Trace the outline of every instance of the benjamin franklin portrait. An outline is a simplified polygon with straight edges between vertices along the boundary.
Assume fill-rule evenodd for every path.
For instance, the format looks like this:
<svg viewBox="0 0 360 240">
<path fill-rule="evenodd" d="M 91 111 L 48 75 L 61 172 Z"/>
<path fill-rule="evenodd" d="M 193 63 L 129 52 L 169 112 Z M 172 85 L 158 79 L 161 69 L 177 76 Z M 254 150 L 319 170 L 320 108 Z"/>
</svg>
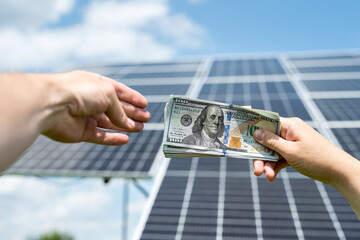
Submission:
<svg viewBox="0 0 360 240">
<path fill-rule="evenodd" d="M 224 115 L 220 107 L 216 105 L 209 105 L 203 109 L 200 114 L 197 118 L 192 129 L 193 134 L 188 136 L 183 139 L 184 144 L 194 145 L 207 147 L 216 148 L 226 149 L 226 146 L 218 139 L 223 136 L 225 128 L 224 121 Z"/>
</svg>

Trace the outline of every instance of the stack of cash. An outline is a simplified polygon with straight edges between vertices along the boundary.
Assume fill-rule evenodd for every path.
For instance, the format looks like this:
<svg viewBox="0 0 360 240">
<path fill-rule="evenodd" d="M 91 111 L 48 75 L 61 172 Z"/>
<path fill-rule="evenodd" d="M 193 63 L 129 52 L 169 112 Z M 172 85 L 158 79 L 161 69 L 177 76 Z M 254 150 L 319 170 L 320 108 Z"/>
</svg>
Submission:
<svg viewBox="0 0 360 240">
<path fill-rule="evenodd" d="M 248 106 L 239 106 L 228 104 L 190 98 L 182 96 L 171 96 L 169 101 L 166 105 L 164 112 L 165 118 L 165 127 L 163 141 L 163 149 L 165 156 L 170 158 L 181 157 L 223 156 L 236 158 L 259 159 L 274 161 L 279 160 L 279 154 L 274 151 L 259 144 L 253 138 L 253 133 L 258 129 L 266 129 L 278 135 L 280 134 L 280 118 L 278 113 L 256 109 L 252 109 Z"/>
</svg>

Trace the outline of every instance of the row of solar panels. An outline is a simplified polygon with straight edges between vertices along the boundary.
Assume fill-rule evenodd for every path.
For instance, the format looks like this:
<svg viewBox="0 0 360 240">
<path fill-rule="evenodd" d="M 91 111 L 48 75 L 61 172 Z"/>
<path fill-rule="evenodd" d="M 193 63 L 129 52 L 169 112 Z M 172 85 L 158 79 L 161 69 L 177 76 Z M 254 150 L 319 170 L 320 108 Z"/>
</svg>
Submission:
<svg viewBox="0 0 360 240">
<path fill-rule="evenodd" d="M 224 158 L 185 158 L 181 159 L 171 159 L 168 166 L 159 177 L 140 225 L 134 239 L 262 239 L 358 239 L 360 235 L 360 223 L 347 202 L 336 190 L 331 187 L 304 177 L 291 168 L 281 173 L 275 183 L 269 183 L 263 178 L 256 178 L 252 173 L 251 161 L 238 159 Z M 358 51 L 348 56 L 316 56 L 312 58 L 301 57 L 297 58 L 279 57 L 278 65 L 271 62 L 268 69 L 253 66 L 266 63 L 266 59 L 244 63 L 244 59 L 223 61 L 220 65 L 220 60 L 215 60 L 198 97 L 218 101 L 227 101 L 241 105 L 251 105 L 256 108 L 278 111 L 282 116 L 297 116 L 304 119 L 332 141 L 356 157 L 360 159 L 360 123 L 360 114 L 358 109 L 360 98 L 360 60 Z M 325 62 L 331 59 L 338 61 L 340 66 L 297 68 L 296 62 L 312 61 Z M 352 67 L 345 67 L 341 63 L 343 59 L 351 59 Z M 246 78 L 233 78 L 236 73 L 248 74 Z M 288 78 L 284 79 L 279 70 L 279 65 Z M 253 71 L 258 74 L 258 78 L 249 78 Z M 222 81 L 216 82 L 211 80 L 221 75 Z M 263 75 L 274 73 L 270 79 Z"/>
</svg>

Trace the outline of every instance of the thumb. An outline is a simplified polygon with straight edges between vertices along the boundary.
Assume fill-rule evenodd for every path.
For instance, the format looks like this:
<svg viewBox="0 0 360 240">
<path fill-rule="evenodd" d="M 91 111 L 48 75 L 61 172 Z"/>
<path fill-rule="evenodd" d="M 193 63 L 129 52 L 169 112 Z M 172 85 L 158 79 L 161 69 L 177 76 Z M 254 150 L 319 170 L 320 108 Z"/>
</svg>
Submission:
<svg viewBox="0 0 360 240">
<path fill-rule="evenodd" d="M 277 135 L 269 131 L 263 129 L 259 129 L 255 131 L 253 136 L 256 141 L 261 144 L 269 148 L 274 150 L 280 154 L 281 155 L 283 155 L 284 151 L 290 147 L 289 144 L 289 142 Z"/>
</svg>

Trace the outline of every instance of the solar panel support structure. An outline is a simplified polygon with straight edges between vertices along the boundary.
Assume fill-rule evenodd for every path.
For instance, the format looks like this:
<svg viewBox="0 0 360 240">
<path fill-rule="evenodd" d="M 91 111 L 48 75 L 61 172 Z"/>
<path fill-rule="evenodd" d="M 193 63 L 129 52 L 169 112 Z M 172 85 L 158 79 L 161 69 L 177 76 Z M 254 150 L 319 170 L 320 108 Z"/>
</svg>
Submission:
<svg viewBox="0 0 360 240">
<path fill-rule="evenodd" d="M 140 192 L 147 198 L 148 198 L 149 194 L 144 187 L 141 186 L 137 181 L 137 179 L 133 178 L 135 179 L 132 179 L 134 185 L 138 190 Z"/>
<path fill-rule="evenodd" d="M 149 198 L 149 194 L 144 187 L 140 185 L 137 181 L 138 180 L 134 178 L 130 180 L 124 179 L 123 193 L 122 210 L 122 225 L 121 230 L 122 240 L 127 240 L 128 238 L 128 217 L 129 211 L 128 211 L 130 191 L 130 181 L 132 182 L 135 187 L 145 198 Z M 112 178 L 104 178 L 105 185 L 107 183 Z"/>
<path fill-rule="evenodd" d="M 128 211 L 129 193 L 129 184 L 127 180 L 124 180 L 123 195 L 123 200 L 122 217 L 122 240 L 127 240 L 127 236 L 128 218 Z"/>
</svg>

